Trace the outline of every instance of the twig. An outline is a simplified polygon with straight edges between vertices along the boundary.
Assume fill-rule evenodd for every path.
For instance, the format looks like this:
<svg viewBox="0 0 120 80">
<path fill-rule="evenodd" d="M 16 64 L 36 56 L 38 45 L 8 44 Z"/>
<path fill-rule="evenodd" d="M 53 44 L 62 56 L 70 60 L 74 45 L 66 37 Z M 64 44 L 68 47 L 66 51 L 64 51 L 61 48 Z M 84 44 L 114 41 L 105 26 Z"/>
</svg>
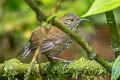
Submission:
<svg viewBox="0 0 120 80">
<path fill-rule="evenodd" d="M 54 11 L 54 13 L 55 15 L 58 11 L 61 5 L 61 2 L 63 1 L 59 0 L 56 2 L 56 7 Z M 55 17 L 54 17 L 50 20 L 49 24 L 52 24 L 53 20 L 54 22 Z"/>
<path fill-rule="evenodd" d="M 28 71 L 26 75 L 27 75 L 24 79 L 24 80 L 28 80 L 29 79 L 29 75 L 37 58 L 38 54 L 40 59 L 41 56 L 40 52 L 40 48 L 44 42 L 44 38 L 45 39 L 47 35 L 47 30 L 46 32 L 42 38 L 43 39 L 40 39 L 39 43 L 40 42 L 38 47 L 36 51 L 35 52 L 30 64 L 31 66 L 28 70 Z M 37 6 L 37 4 L 32 0 L 25 0 L 28 5 L 34 10 L 37 16 L 38 22 L 40 23 L 47 18 L 46 17 L 42 12 L 41 12 Z M 46 26 L 45 25 L 45 27 L 46 27 Z"/>
<path fill-rule="evenodd" d="M 58 0 L 56 4 L 56 8 L 54 12 L 55 13 L 57 13 L 61 5 L 61 2 L 63 1 L 59 0 Z"/>
<path fill-rule="evenodd" d="M 48 25 L 41 26 L 44 27 L 46 30 L 46 32 L 43 36 L 39 41 L 40 42 L 38 47 L 34 55 L 30 64 L 31 66 L 28 71 L 27 74 L 27 75 L 24 80 L 28 80 L 29 76 L 30 73 L 36 60 L 39 54 L 39 59 L 41 55 L 40 52 L 40 48 L 44 42 L 44 41 L 46 38 L 49 31 L 51 27 L 51 24 L 54 19 L 54 17 Z M 42 21 L 43 18 L 40 16 L 43 15 L 41 11 L 40 13 L 40 11 L 33 1 L 31 0 L 26 0 L 26 1 L 33 10 L 35 11 L 38 18 L 39 23 L 41 21 Z M 60 7 L 61 3 L 61 0 L 58 0 L 57 4 L 56 2 L 56 6 L 55 13 L 56 13 Z M 39 73 L 39 75 L 40 75 L 40 74 Z"/>
<path fill-rule="evenodd" d="M 41 64 L 38 64 L 37 66 L 36 64 L 36 69 L 37 67 L 36 72 L 39 74 L 37 74 L 39 78 L 39 79 L 43 80 L 41 75 L 42 73 L 40 71 L 40 66 L 38 66 Z"/>
<path fill-rule="evenodd" d="M 46 38 L 48 33 L 47 26 L 46 25 L 42 25 L 44 26 L 46 30 L 45 34 L 43 34 L 43 37 L 39 40 L 39 44 L 37 50 L 36 50 L 32 59 L 30 63 L 30 68 L 28 70 L 27 75 L 24 80 L 29 80 L 29 76 L 34 64 L 35 64 L 35 62 L 39 54 L 39 58 L 41 55 L 40 48 L 44 42 L 44 41 Z"/>
</svg>

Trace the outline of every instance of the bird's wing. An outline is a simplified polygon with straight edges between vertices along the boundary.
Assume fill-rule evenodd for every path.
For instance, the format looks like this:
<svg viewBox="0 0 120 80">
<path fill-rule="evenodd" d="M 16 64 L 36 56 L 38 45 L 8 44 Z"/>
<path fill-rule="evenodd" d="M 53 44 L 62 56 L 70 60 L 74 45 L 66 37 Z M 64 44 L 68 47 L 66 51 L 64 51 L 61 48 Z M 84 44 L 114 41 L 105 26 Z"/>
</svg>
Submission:
<svg viewBox="0 0 120 80">
<path fill-rule="evenodd" d="M 62 39 L 65 39 L 61 37 L 64 37 L 65 35 L 66 34 L 57 28 L 52 26 L 49 32 L 48 33 L 47 37 L 44 41 L 44 42 L 41 47 L 40 50 L 41 48 L 41 53 L 47 52 L 48 51 L 54 48 L 56 44 L 57 45 L 62 43 Z M 23 59 L 25 59 L 28 55 L 32 53 L 38 48 L 40 39 L 42 39 L 42 38 L 46 32 L 44 31 L 46 31 L 44 27 L 40 27 L 42 28 L 39 28 L 33 32 L 30 38 L 29 43 L 24 49 L 21 49 L 24 51 L 20 51 L 23 53 Z"/>
<path fill-rule="evenodd" d="M 47 37 L 44 41 L 44 42 L 41 47 L 41 53 L 48 51 L 54 48 L 56 44 L 57 44 L 57 45 L 62 43 L 62 39 L 64 38 L 61 38 L 65 36 L 65 33 L 60 30 L 57 28 L 53 26 L 52 26 L 49 32 L 48 33 Z M 38 39 L 40 39 L 44 36 L 42 35 L 45 34 L 45 30 L 46 29 L 43 28 L 39 29 L 32 33 L 30 40 L 30 49 L 36 49 L 38 47 L 39 43 L 40 40 Z"/>
<path fill-rule="evenodd" d="M 39 40 L 43 35 L 44 29 L 43 28 L 39 28 L 37 29 L 32 33 L 28 44 L 19 52 L 17 56 L 20 56 L 18 55 L 22 54 L 22 60 L 26 58 L 27 56 L 35 51 L 39 44 Z"/>
</svg>

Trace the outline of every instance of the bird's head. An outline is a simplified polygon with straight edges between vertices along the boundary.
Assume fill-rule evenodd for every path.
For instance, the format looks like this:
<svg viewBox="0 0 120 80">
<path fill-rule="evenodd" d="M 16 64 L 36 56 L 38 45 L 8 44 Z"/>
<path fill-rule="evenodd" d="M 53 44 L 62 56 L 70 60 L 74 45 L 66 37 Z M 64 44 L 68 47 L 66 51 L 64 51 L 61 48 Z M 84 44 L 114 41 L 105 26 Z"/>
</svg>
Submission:
<svg viewBox="0 0 120 80">
<path fill-rule="evenodd" d="M 65 14 L 60 20 L 62 23 L 70 29 L 74 31 L 75 30 L 76 31 L 80 22 L 90 21 L 87 19 L 81 19 L 77 16 L 71 13 L 67 13 L 69 14 Z"/>
</svg>

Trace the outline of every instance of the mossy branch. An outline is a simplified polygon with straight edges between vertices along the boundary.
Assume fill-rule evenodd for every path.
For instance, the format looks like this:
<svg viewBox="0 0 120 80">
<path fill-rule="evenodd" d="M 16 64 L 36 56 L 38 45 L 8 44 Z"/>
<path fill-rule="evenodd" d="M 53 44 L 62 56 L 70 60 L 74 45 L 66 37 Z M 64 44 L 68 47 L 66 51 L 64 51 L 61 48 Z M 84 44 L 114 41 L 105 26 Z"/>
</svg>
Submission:
<svg viewBox="0 0 120 80">
<path fill-rule="evenodd" d="M 77 78 L 79 76 L 85 76 L 91 78 L 92 78 L 100 76 L 98 77 L 104 77 L 105 75 L 109 75 L 108 74 L 107 70 L 100 65 L 100 64 L 93 60 L 86 60 L 85 58 L 81 58 L 79 59 L 75 62 L 74 62 L 67 64 L 66 68 L 65 68 L 63 72 L 64 62 L 56 62 L 51 65 L 48 70 L 48 72 L 45 71 L 45 69 L 48 64 L 48 62 L 44 63 L 41 63 L 42 74 L 43 78 L 46 74 L 52 77 L 55 76 L 64 77 L 62 76 L 67 77 Z M 28 69 L 30 68 L 30 64 L 25 64 L 20 62 L 20 61 L 16 59 L 13 59 L 9 60 L 4 62 L 6 63 L 0 64 L 0 78 L 8 78 L 13 80 L 17 78 L 19 78 L 20 75 L 21 76 L 22 76 L 24 77 L 20 77 L 21 78 L 24 78 L 25 75 L 27 70 Z M 37 74 L 36 69 L 36 65 L 37 65 L 39 64 L 35 64 L 30 76 L 32 77 L 32 76 Z M 111 64 L 110 62 L 109 64 Z"/>
</svg>

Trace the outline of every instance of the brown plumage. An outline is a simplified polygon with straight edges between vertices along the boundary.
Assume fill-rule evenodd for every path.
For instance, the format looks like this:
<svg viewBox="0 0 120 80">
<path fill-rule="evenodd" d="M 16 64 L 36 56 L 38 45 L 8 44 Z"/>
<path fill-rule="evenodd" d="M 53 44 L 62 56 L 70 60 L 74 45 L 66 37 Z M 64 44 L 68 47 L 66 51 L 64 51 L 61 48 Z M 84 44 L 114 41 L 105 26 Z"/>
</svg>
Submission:
<svg viewBox="0 0 120 80">
<path fill-rule="evenodd" d="M 72 41 L 71 37 L 70 37 L 65 33 L 61 30 L 54 26 L 51 26 L 51 29 L 50 29 L 46 38 L 40 49 L 41 53 L 42 54 L 46 55 L 49 58 L 55 57 L 58 54 L 64 50 L 69 46 Z M 39 39 L 41 39 L 45 33 L 45 31 L 46 31 L 44 27 L 39 27 L 41 28 L 36 29 L 32 34 L 29 41 L 28 45 L 23 48 L 20 53 L 23 53 L 23 59 L 24 59 L 30 54 L 35 52 L 35 51 L 38 47 L 39 43 Z M 65 15 L 58 21 L 62 24 L 66 26 L 74 32 L 76 32 L 78 27 L 79 23 L 83 21 L 89 21 L 86 19 L 81 19 L 77 16 L 73 14 L 69 13 Z"/>
</svg>

